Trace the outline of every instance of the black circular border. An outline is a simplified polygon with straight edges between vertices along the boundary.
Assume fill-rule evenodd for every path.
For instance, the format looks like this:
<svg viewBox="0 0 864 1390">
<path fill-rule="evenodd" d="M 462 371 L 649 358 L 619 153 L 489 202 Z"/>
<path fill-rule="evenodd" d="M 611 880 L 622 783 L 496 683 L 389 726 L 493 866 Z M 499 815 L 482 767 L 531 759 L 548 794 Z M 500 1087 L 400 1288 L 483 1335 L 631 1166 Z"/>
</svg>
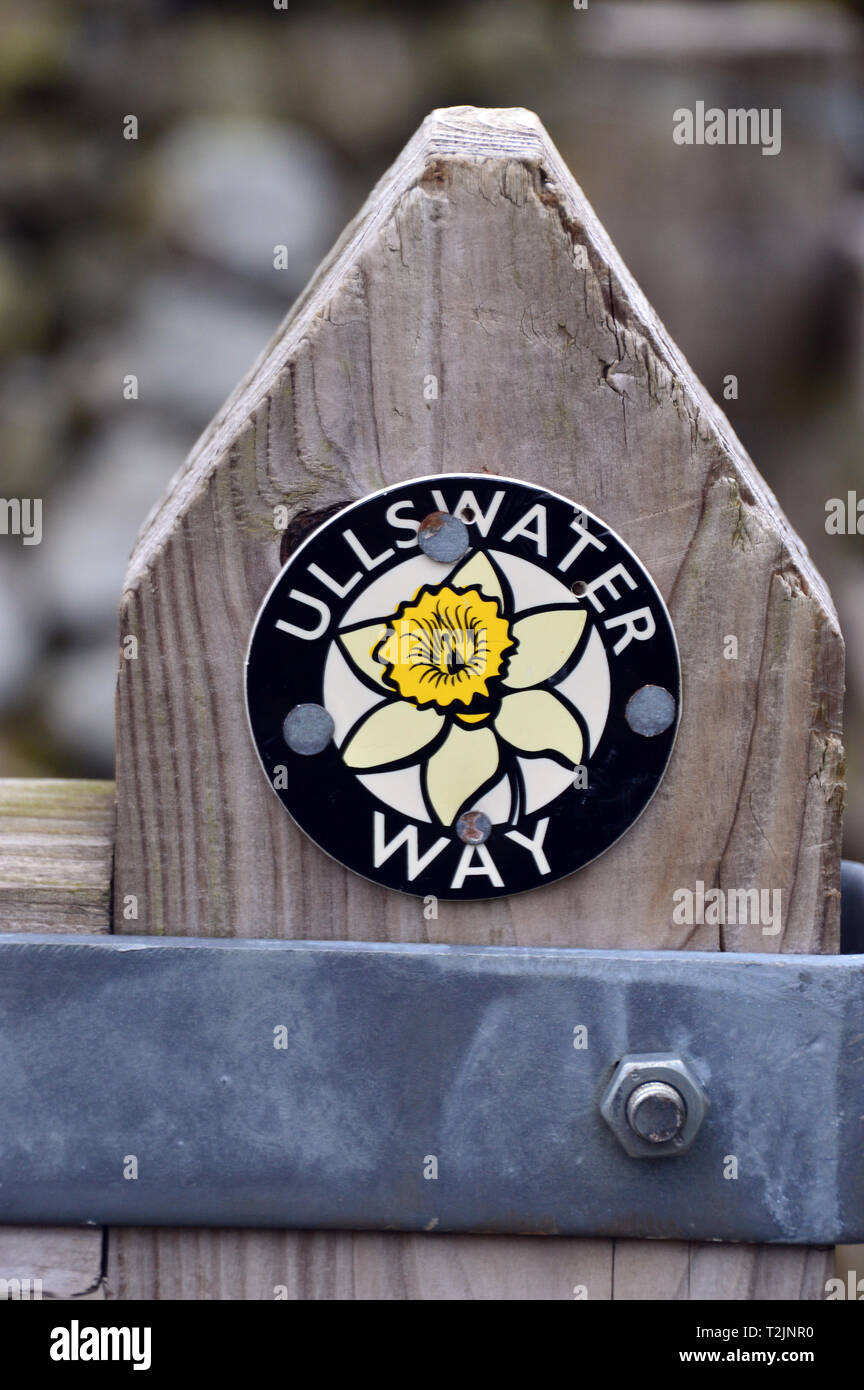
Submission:
<svg viewBox="0 0 864 1390">
<path fill-rule="evenodd" d="M 461 473 L 433 475 L 388 487 L 338 511 L 304 540 L 289 557 L 265 598 L 255 622 L 246 659 L 247 714 L 254 743 L 270 785 L 300 828 L 331 857 L 369 880 L 409 894 L 457 900 L 486 900 L 520 893 L 567 877 L 609 849 L 641 815 L 663 778 L 680 723 L 681 683 L 677 643 L 665 603 L 636 555 L 610 528 L 580 505 L 551 492 L 507 477 Z M 468 877 L 459 891 L 448 887 L 465 846 L 449 831 L 386 808 L 345 768 L 335 744 L 313 757 L 293 753 L 281 737 L 287 710 L 302 702 L 322 703 L 325 658 L 342 614 L 359 594 L 355 589 L 342 601 L 315 582 L 301 584 L 329 603 L 332 619 L 320 637 L 303 643 L 303 662 L 286 663 L 286 637 L 274 625 L 287 611 L 287 592 L 299 584 L 298 571 L 313 562 L 344 579 L 351 573 L 351 552 L 334 533 L 348 525 L 373 557 L 408 533 L 386 528 L 385 511 L 397 501 L 413 500 L 416 521 L 438 508 L 431 489 L 439 490 L 454 508 L 463 492 L 472 491 L 484 516 L 496 491 L 505 490 L 491 530 L 478 548 L 499 549 L 543 565 L 535 544 L 525 536 L 503 543 L 501 535 L 539 501 L 546 505 L 549 570 L 562 580 L 590 582 L 620 562 L 636 582 L 634 590 L 619 582 L 620 602 L 603 593 L 605 614 L 587 609 L 606 646 L 612 680 L 610 712 L 598 749 L 588 761 L 588 788 L 573 788 L 517 824 L 528 837 L 537 820 L 550 816 L 543 847 L 552 871 L 541 877 L 530 852 L 505 836 L 510 824 L 495 827 L 487 845 L 505 885 L 497 889 L 487 877 Z M 405 850 L 400 848 L 376 870 L 372 854 L 373 813 L 383 810 L 388 843 L 406 823 L 417 825 L 420 855 L 440 837 L 449 835 L 453 842 L 414 881 L 407 880 Z M 644 684 L 664 685 L 675 698 L 678 717 L 668 730 L 649 738 L 633 733 L 625 719 L 627 701 Z M 612 653 L 616 630 L 606 638 L 603 619 L 641 607 L 650 607 L 657 631 L 648 642 L 633 640 L 619 656 Z M 588 545 L 565 576 L 553 568 L 578 539 L 570 524 L 578 515 L 606 550 Z M 370 573 L 369 582 L 417 552 L 394 547 L 394 556 Z M 288 787 L 279 790 L 273 783 L 279 766 L 287 768 Z"/>
</svg>

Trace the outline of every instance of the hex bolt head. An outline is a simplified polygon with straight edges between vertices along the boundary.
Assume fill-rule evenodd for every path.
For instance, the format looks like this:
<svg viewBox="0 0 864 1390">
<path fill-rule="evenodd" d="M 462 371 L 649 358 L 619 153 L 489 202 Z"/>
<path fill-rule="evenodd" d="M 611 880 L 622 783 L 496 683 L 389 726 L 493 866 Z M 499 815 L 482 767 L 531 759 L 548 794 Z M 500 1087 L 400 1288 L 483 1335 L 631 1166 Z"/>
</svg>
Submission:
<svg viewBox="0 0 864 1390">
<path fill-rule="evenodd" d="M 618 1063 L 601 1100 L 600 1109 L 605 1120 L 630 1157 L 663 1157 L 684 1154 L 694 1141 L 708 1108 L 708 1098 L 692 1065 L 676 1054 L 627 1054 Z"/>
<path fill-rule="evenodd" d="M 643 1083 L 632 1092 L 627 1101 L 626 1114 L 629 1125 L 637 1135 L 653 1144 L 669 1142 L 681 1131 L 686 1117 L 686 1105 L 679 1091 L 664 1082 L 656 1081 Z"/>
</svg>

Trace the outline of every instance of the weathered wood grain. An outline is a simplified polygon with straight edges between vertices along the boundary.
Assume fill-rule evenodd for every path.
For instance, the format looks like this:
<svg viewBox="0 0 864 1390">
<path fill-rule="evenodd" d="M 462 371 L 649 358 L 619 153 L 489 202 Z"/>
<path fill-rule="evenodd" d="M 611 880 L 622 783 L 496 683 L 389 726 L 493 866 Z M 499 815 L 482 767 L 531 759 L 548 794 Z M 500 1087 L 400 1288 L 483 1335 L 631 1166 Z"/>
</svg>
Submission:
<svg viewBox="0 0 864 1390">
<path fill-rule="evenodd" d="M 111 885 L 114 836 L 114 786 L 113 782 L 0 780 L 0 932 L 109 932 L 111 924 Z M 43 1298 L 102 1297 L 103 1234 L 100 1229 L 0 1226 L 0 1280 L 41 1280 Z"/>
<path fill-rule="evenodd" d="M 139 538 L 127 575 L 120 629 L 139 638 L 139 660 L 120 662 L 117 715 L 118 823 L 115 903 L 135 894 L 140 919 L 117 927 L 145 932 L 524 944 L 836 950 L 838 930 L 843 647 L 830 597 L 762 479 L 644 299 L 536 117 L 526 112 L 461 108 L 434 113 L 373 193 L 266 350 L 201 441 Z M 425 920 L 420 903 L 350 875 L 303 838 L 280 808 L 259 770 L 243 716 L 243 655 L 255 613 L 281 562 L 273 508 L 284 505 L 297 520 L 404 478 L 449 470 L 511 475 L 554 488 L 605 518 L 641 556 L 670 606 L 683 657 L 684 717 L 669 773 L 647 813 L 611 852 L 569 880 L 495 904 L 441 904 L 438 920 Z M 186 1235 L 119 1233 L 112 1282 L 119 1296 L 149 1296 L 168 1288 L 190 1296 L 229 1297 L 259 1285 L 262 1262 L 297 1296 L 369 1296 L 369 1288 L 415 1298 L 450 1282 L 459 1297 L 531 1285 L 541 1297 L 586 1282 L 593 1297 L 673 1297 L 710 1283 L 712 1248 L 551 1241 L 543 1245 L 443 1237 Z M 673 924 L 673 892 L 698 881 L 723 888 L 771 887 L 782 893 L 783 933 Z M 718 1290 L 813 1292 L 811 1273 L 826 1256 L 776 1249 L 749 1253 L 736 1246 L 735 1259 L 718 1254 Z M 438 400 L 423 398 L 427 376 L 438 377 Z M 727 636 L 738 638 L 737 660 L 723 658 Z M 174 1260 L 185 1270 L 185 1293 L 168 1269 Z M 207 1274 L 191 1274 L 197 1251 Z"/>
<path fill-rule="evenodd" d="M 93 781 L 0 779 L 0 931 L 79 932 L 110 931 L 112 866 L 114 835 L 114 783 Z"/>
<path fill-rule="evenodd" d="M 832 1275 L 833 1251 L 827 1247 L 725 1245 L 712 1243 L 656 1242 L 616 1240 L 611 1297 L 616 1300 L 648 1300 L 658 1298 L 681 1300 L 712 1301 L 816 1300 L 825 1298 L 825 1282 Z"/>
<path fill-rule="evenodd" d="M 609 1298 L 612 1285 L 612 1248 L 608 1240 L 559 1241 L 545 1237 L 456 1236 L 444 1235 L 424 1237 L 395 1233 L 280 1232 L 128 1230 L 112 1237 L 112 1254 L 109 1296 L 131 1297 L 129 1290 L 149 1291 L 137 1295 L 170 1299 L 339 1300 L 467 1299 L 494 1300 Z"/>
<path fill-rule="evenodd" d="M 0 1226 L 0 1278 L 9 1298 L 16 1295 L 8 1290 L 18 1288 L 13 1281 L 29 1280 L 29 1295 L 32 1300 L 38 1288 L 41 1299 L 105 1299 L 102 1264 L 103 1231 L 99 1228 Z"/>
</svg>

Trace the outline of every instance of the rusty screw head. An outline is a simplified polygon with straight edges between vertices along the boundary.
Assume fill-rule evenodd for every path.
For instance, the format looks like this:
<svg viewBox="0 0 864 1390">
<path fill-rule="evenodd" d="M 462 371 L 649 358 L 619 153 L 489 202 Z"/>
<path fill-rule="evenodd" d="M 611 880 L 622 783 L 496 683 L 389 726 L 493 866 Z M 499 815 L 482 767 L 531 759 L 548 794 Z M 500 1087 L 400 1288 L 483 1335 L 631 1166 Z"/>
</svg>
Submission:
<svg viewBox="0 0 864 1390">
<path fill-rule="evenodd" d="M 467 553 L 470 544 L 467 527 L 461 519 L 451 514 L 439 511 L 431 513 L 422 521 L 418 533 L 419 546 L 428 557 L 440 563 L 452 563 L 460 559 Z"/>
<path fill-rule="evenodd" d="M 484 843 L 489 838 L 491 831 L 491 821 L 485 813 L 475 810 L 463 814 L 456 823 L 456 832 L 460 840 L 464 843 L 474 845 Z"/>
</svg>

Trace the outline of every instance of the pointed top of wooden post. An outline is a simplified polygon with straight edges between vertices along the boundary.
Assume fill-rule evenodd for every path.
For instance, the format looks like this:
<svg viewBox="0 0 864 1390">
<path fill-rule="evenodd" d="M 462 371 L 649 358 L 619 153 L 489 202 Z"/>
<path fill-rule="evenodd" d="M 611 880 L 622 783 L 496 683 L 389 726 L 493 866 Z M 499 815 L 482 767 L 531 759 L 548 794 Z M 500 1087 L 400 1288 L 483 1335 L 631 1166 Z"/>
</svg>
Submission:
<svg viewBox="0 0 864 1390">
<path fill-rule="evenodd" d="M 669 339 L 535 115 L 527 111 L 461 107 L 434 111 L 372 193 L 259 359 L 204 435 L 144 530 L 131 560 L 121 612 L 122 631 L 139 637 L 139 659 L 119 661 L 117 921 L 133 930 L 178 933 L 428 939 L 582 945 L 682 945 L 802 949 L 835 942 L 841 784 L 842 644 L 826 586 L 725 419 Z M 496 472 L 553 488 L 606 519 L 642 557 L 670 606 L 681 646 L 686 712 L 670 772 L 651 808 L 617 847 L 575 877 L 496 907 L 457 904 L 430 921 L 417 904 L 348 874 L 303 837 L 277 804 L 256 762 L 243 711 L 243 656 L 254 616 L 288 548 L 331 509 L 393 481 L 443 471 Z M 675 921 L 673 894 L 696 883 L 779 889 L 785 914 L 777 935 L 723 921 Z M 122 919 L 125 899 L 135 898 L 137 917 Z"/>
<path fill-rule="evenodd" d="M 652 386 L 670 392 L 692 415 L 693 426 L 705 437 L 713 432 L 756 497 L 771 507 L 790 547 L 829 609 L 834 610 L 830 595 L 776 501 L 736 437 L 726 417 L 705 390 L 666 331 L 630 273 L 536 113 L 525 108 L 485 108 L 458 106 L 433 109 L 377 185 L 287 314 L 275 336 L 238 385 L 196 445 L 160 506 L 145 525 L 130 561 L 127 588 L 147 563 L 189 498 L 214 467 L 232 439 L 263 402 L 318 319 L 327 318 L 331 301 L 350 283 L 366 248 L 379 236 L 411 191 L 419 188 L 432 199 L 443 192 L 450 173 L 459 166 L 474 168 L 480 190 L 492 203 L 502 198 L 526 205 L 530 191 L 542 207 L 555 214 L 579 261 L 583 258 L 597 277 L 606 305 L 604 315 L 615 328 L 617 355 L 622 356 L 622 336 L 631 332 L 643 338 L 652 351 L 659 374 Z M 623 375 L 608 384 L 624 391 Z"/>
</svg>

